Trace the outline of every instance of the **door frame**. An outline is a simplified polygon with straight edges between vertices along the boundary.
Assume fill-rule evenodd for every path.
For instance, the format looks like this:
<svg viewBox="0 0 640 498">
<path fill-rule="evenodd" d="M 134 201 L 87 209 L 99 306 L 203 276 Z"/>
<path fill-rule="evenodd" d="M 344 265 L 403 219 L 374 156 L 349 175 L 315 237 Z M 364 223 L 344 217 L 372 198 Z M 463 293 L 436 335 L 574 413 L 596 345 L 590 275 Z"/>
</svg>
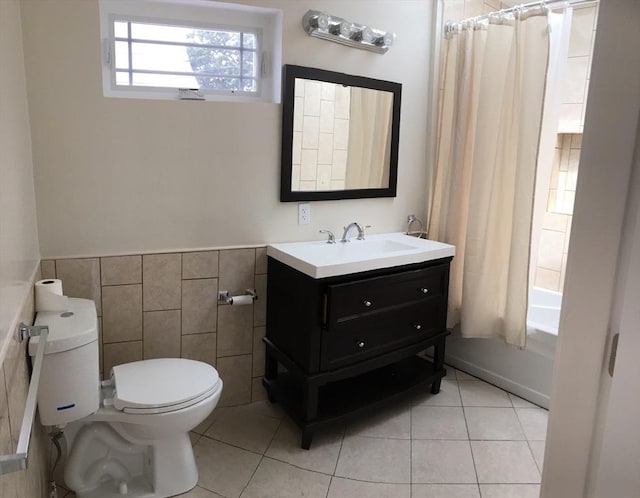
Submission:
<svg viewBox="0 0 640 498">
<path fill-rule="evenodd" d="M 582 498 L 585 494 L 593 442 L 592 433 L 596 424 L 599 388 L 606 357 L 608 329 L 614 292 L 616 271 L 621 242 L 623 221 L 635 150 L 639 145 L 636 140 L 640 102 L 640 53 L 640 30 L 636 29 L 640 15 L 640 4 L 635 0 L 608 0 L 600 3 L 578 181 L 568 257 L 559 333 L 555 359 L 541 498 Z"/>
</svg>

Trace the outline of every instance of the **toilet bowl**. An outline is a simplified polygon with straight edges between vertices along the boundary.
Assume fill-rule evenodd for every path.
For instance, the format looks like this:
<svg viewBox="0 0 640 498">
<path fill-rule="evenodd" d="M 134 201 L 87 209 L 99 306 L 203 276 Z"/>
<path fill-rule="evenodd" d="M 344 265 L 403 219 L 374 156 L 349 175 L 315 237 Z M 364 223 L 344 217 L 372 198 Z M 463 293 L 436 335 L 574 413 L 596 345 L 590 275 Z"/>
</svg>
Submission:
<svg viewBox="0 0 640 498">
<path fill-rule="evenodd" d="M 139 498 L 163 498 L 187 492 L 197 484 L 198 473 L 188 433 L 210 414 L 219 401 L 223 385 L 216 370 L 206 363 L 187 359 L 167 358 L 138 361 L 113 367 L 110 379 L 100 382 L 98 368 L 97 317 L 94 303 L 89 300 L 70 298 L 71 312 L 39 312 L 36 319 L 36 325 L 49 325 L 49 334 L 42 369 L 41 385 L 38 396 L 38 408 L 43 425 L 63 426 L 69 451 L 64 474 L 66 484 L 80 498 L 101 498 L 129 496 Z M 29 350 L 35 350 L 36 339 Z"/>
</svg>

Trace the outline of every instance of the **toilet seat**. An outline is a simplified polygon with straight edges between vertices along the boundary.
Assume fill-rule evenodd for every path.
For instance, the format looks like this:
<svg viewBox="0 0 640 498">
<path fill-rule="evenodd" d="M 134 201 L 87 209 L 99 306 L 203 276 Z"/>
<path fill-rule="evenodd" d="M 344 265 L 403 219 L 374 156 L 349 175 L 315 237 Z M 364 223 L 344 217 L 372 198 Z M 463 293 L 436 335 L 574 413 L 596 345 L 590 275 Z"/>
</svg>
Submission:
<svg viewBox="0 0 640 498">
<path fill-rule="evenodd" d="M 220 389 L 221 383 L 218 373 L 213 367 L 207 364 L 193 360 L 173 358 L 161 358 L 134 362 L 120 365 L 113 367 L 112 376 L 114 391 L 110 404 L 116 409 L 125 413 L 138 414 L 150 414 L 165 413 L 182 409 L 195 404 L 211 396 Z"/>
</svg>

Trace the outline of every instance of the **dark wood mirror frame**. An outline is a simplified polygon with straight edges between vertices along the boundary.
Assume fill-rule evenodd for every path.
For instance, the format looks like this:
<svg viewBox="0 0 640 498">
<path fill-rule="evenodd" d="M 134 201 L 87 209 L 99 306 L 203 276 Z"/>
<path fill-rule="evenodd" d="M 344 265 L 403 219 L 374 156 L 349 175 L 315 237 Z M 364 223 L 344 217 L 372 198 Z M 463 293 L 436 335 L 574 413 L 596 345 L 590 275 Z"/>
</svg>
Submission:
<svg viewBox="0 0 640 498">
<path fill-rule="evenodd" d="M 283 103 L 282 126 L 281 171 L 281 184 L 280 201 L 285 202 L 388 197 L 395 197 L 397 188 L 397 173 L 401 95 L 402 85 L 398 83 L 318 69 L 286 64 L 283 68 Z M 306 79 L 391 92 L 393 96 L 389 175 L 389 187 L 345 190 L 310 191 L 292 191 L 293 130 L 294 124 L 295 82 L 296 78 Z"/>
</svg>

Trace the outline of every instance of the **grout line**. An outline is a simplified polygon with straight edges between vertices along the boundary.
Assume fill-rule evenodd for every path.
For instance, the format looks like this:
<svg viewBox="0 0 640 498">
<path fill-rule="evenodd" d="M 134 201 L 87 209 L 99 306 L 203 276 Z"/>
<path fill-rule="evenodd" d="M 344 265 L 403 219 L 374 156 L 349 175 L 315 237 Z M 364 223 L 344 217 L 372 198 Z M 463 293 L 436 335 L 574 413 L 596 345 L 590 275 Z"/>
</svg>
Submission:
<svg viewBox="0 0 640 498">
<path fill-rule="evenodd" d="M 344 440 L 346 436 L 347 428 L 346 424 L 343 428 L 341 441 L 340 442 L 340 446 L 334 467 L 333 474 L 335 476 L 337 471 L 337 467 L 339 462 L 343 446 Z"/>
<path fill-rule="evenodd" d="M 471 441 L 465 407 L 463 404 L 462 408 L 463 416 L 465 422 L 465 426 L 467 434 L 469 449 L 471 454 L 475 477 L 476 483 L 479 493 L 480 493 L 479 481 L 473 449 Z"/>
<path fill-rule="evenodd" d="M 329 486 L 327 487 L 327 491 L 325 495 L 325 498 L 328 498 L 332 483 L 333 479 L 333 476 L 330 476 Z"/>
</svg>

